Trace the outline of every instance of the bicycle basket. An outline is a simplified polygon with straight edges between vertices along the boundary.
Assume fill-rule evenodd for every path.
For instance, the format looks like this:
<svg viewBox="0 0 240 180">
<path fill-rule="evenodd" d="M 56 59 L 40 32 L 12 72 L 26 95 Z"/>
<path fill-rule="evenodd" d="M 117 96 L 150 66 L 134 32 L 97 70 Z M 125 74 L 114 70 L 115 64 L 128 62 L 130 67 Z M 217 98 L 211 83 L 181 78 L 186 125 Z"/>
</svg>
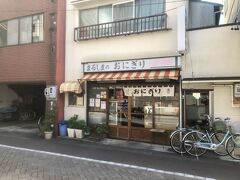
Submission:
<svg viewBox="0 0 240 180">
<path fill-rule="evenodd" d="M 216 131 L 226 131 L 227 128 L 225 123 L 221 120 L 215 120 L 213 123 L 213 129 Z"/>
</svg>

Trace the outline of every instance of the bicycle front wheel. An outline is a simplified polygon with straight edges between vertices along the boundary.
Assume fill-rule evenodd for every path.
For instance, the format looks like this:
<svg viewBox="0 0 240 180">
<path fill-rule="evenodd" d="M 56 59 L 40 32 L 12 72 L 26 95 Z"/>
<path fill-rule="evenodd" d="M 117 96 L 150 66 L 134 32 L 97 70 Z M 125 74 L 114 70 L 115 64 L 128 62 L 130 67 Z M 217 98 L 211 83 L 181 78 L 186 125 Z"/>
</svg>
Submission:
<svg viewBox="0 0 240 180">
<path fill-rule="evenodd" d="M 197 157 L 202 155 L 206 153 L 207 150 L 199 147 L 198 148 L 197 143 L 202 142 L 206 142 L 206 135 L 203 133 L 196 131 L 192 131 L 194 132 L 190 132 L 186 134 L 183 140 L 183 144 L 185 149 L 187 153 L 193 156 L 196 156 Z"/>
<path fill-rule="evenodd" d="M 178 130 L 172 133 L 174 134 L 171 134 L 170 139 L 170 144 L 172 149 L 177 153 L 181 154 L 186 153 L 186 151 L 183 146 L 183 138 L 187 132 L 187 130 L 185 129 L 182 129 Z"/>
<path fill-rule="evenodd" d="M 228 138 L 225 144 L 225 148 L 226 148 L 228 154 L 234 159 L 240 160 L 240 134 L 235 134 Z"/>
<path fill-rule="evenodd" d="M 213 143 L 217 145 L 217 144 L 221 143 L 224 138 L 226 133 L 222 132 L 216 132 L 212 134 L 211 137 Z M 225 156 L 229 154 L 228 153 L 224 145 L 224 143 L 223 143 L 217 147 L 214 151 L 215 153 L 221 156 Z"/>
</svg>

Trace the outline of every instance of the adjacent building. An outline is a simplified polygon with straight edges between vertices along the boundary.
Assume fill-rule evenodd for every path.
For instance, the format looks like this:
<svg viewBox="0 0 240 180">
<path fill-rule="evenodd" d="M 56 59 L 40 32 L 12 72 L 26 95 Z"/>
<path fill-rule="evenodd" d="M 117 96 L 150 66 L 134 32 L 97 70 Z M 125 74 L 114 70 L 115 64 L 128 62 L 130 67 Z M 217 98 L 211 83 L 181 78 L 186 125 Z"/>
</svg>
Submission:
<svg viewBox="0 0 240 180">
<path fill-rule="evenodd" d="M 224 16 L 224 22 L 225 24 L 234 23 L 239 23 L 240 21 L 240 1 L 238 0 L 225 0 L 224 3 L 224 12 L 223 10 Z"/>
<path fill-rule="evenodd" d="M 7 1 L 1 0 L 0 13 L 0 80 L 0 108 L 6 108 L 16 106 L 21 109 L 30 110 L 35 112 L 37 117 L 44 115 L 46 104 L 46 100 L 44 94 L 44 89 L 49 85 L 55 85 L 56 80 L 59 75 L 58 66 L 61 61 L 65 59 L 60 57 L 58 47 L 61 46 L 61 42 L 57 38 L 61 32 L 64 40 L 65 31 L 62 32 L 57 30 L 62 20 L 57 18 L 61 12 L 65 14 L 66 11 L 57 11 L 57 7 L 62 3 L 54 0 L 38 0 L 34 1 L 30 0 L 18 0 L 20 1 L 11 0 Z M 64 23 L 63 30 L 65 27 Z"/>
</svg>

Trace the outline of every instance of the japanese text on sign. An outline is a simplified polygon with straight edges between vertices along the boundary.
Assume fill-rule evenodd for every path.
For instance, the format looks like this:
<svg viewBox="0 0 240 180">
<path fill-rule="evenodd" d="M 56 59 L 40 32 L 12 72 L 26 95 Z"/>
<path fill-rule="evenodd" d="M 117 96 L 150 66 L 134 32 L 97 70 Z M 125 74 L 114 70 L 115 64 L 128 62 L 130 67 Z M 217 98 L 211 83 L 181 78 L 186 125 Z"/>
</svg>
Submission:
<svg viewBox="0 0 240 180">
<path fill-rule="evenodd" d="M 161 97 L 165 96 L 166 97 L 173 97 L 174 95 L 174 86 L 170 87 L 153 87 L 155 86 L 149 87 L 145 87 L 142 86 L 138 87 L 125 87 L 123 88 L 125 96 L 148 96 Z"/>
<path fill-rule="evenodd" d="M 170 57 L 166 58 L 162 58 L 148 59 L 128 60 L 124 61 L 119 61 L 103 62 L 89 63 L 83 64 L 83 68 L 84 72 L 101 72 L 120 71 L 126 71 L 143 70 L 152 69 L 167 68 L 176 67 L 176 58 L 174 57 Z"/>
</svg>

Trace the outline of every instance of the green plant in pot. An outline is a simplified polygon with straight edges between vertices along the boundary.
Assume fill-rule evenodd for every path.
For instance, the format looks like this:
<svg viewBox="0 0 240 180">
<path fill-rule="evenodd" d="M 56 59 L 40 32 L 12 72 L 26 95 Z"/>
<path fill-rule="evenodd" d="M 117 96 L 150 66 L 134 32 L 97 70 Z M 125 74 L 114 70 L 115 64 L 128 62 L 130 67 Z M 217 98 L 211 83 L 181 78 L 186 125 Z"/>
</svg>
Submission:
<svg viewBox="0 0 240 180">
<path fill-rule="evenodd" d="M 75 129 L 76 138 L 83 138 L 83 131 L 86 125 L 86 122 L 84 120 L 80 120 L 78 121 L 77 121 Z"/>
<path fill-rule="evenodd" d="M 96 132 L 100 137 L 101 138 L 105 138 L 109 132 L 109 129 L 107 125 L 105 124 L 100 124 L 96 125 Z"/>
<path fill-rule="evenodd" d="M 68 137 L 73 138 L 74 138 L 75 134 L 75 128 L 77 127 L 77 123 L 78 115 L 75 115 L 69 119 L 68 122 L 68 126 L 67 130 L 68 134 Z"/>
<path fill-rule="evenodd" d="M 42 123 L 41 128 L 42 132 L 44 135 L 45 139 L 51 139 L 53 134 L 54 126 L 55 116 L 56 118 L 55 111 L 53 110 L 46 112 L 45 117 Z"/>
</svg>

